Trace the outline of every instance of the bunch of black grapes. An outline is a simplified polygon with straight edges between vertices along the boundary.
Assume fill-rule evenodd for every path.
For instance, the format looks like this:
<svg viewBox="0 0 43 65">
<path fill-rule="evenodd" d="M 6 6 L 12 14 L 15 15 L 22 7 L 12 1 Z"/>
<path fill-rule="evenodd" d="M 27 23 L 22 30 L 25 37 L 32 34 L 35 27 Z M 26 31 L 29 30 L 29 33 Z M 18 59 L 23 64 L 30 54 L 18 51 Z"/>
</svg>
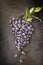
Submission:
<svg viewBox="0 0 43 65">
<path fill-rule="evenodd" d="M 25 52 L 20 50 L 24 50 L 22 49 L 27 45 L 25 44 L 29 44 L 30 37 L 31 37 L 34 29 L 31 23 L 33 22 L 31 21 L 29 22 L 25 21 L 23 17 L 18 17 L 20 18 L 15 17 L 17 18 L 12 18 L 14 19 L 10 20 L 10 25 L 12 29 L 12 34 L 16 36 L 16 38 L 15 42 L 14 42 L 18 51 L 22 51 L 20 52 L 23 54 L 25 54 Z M 15 57 L 17 56 L 16 54 Z"/>
</svg>

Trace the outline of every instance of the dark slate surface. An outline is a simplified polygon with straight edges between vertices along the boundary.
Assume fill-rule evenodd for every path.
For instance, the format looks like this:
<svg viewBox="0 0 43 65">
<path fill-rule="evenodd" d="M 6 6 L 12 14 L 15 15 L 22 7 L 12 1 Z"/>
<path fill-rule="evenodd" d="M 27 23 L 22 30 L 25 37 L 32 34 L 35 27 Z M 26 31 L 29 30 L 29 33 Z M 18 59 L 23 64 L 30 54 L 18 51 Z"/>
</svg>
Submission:
<svg viewBox="0 0 43 65">
<path fill-rule="evenodd" d="M 39 21 L 36 20 L 35 21 L 33 21 L 33 25 L 35 29 L 35 31 L 33 32 L 33 34 L 30 40 L 30 44 L 25 47 L 25 49 L 24 49 L 27 53 L 25 57 L 23 57 L 24 60 L 25 60 L 23 64 L 21 64 L 18 62 L 18 59 L 17 60 L 15 60 L 14 55 L 17 52 L 15 48 L 14 39 L 16 38 L 12 35 L 10 26 L 9 26 L 9 20 L 16 16 L 18 17 L 21 16 L 24 13 L 24 11 L 28 6 L 29 8 L 32 7 L 35 3 L 30 0 L 29 2 L 28 0 L 22 0 L 21 3 L 20 0 L 19 0 L 18 1 L 16 0 L 15 2 L 14 0 L 1 0 L 0 2 L 1 2 L 1 8 L 0 11 L 1 11 L 1 19 L 0 19 L 0 22 L 1 24 L 0 24 L 0 32 L 1 33 L 0 36 L 1 38 L 0 39 L 1 40 L 1 43 L 0 43 L 0 65 L 43 65 L 43 23 L 42 24 L 41 23 L 39 23 Z M 42 12 L 40 12 L 40 14 L 38 14 L 40 18 L 42 18 L 43 19 L 43 11 Z M 39 4 L 42 5 L 39 3 Z M 36 6 L 37 4 L 35 5 Z M 12 42 L 13 41 L 13 42 Z M 22 57 L 21 58 L 22 58 Z"/>
</svg>

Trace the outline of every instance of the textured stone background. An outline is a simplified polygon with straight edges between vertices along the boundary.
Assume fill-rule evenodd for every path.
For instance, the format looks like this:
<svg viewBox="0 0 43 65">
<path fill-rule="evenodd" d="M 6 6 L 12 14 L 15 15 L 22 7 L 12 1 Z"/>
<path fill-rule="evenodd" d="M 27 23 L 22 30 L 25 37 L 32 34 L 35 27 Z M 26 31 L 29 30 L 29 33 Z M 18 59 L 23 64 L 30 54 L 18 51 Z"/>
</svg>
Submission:
<svg viewBox="0 0 43 65">
<path fill-rule="evenodd" d="M 12 18 L 17 16 L 18 17 L 22 15 L 27 7 L 29 7 L 29 8 L 33 6 L 38 6 L 36 5 L 40 6 L 38 5 L 43 6 L 42 2 L 43 4 L 43 2 L 39 0 L 37 3 L 37 0 L 35 1 L 36 0 L 31 1 L 33 0 L 0 0 L 1 7 L 0 8 L 0 15 L 1 13 L 0 22 L 0 34 L 1 32 L 0 37 L 1 37 L 0 40 L 1 40 L 0 43 L 1 41 L 0 46 L 0 65 L 43 65 L 43 22 L 42 24 L 38 22 L 40 21 L 35 20 L 33 23 L 35 30 L 30 40 L 30 44 L 27 46 L 26 46 L 24 50 L 28 52 L 27 53 L 25 57 L 22 58 L 26 61 L 22 64 L 21 64 L 17 61 L 19 60 L 15 60 L 14 55 L 17 51 L 16 51 L 15 47 L 14 40 L 15 37 L 12 35 L 10 26 L 9 25 L 9 20 Z M 37 15 L 41 18 L 43 19 L 43 11 L 38 14 Z"/>
</svg>

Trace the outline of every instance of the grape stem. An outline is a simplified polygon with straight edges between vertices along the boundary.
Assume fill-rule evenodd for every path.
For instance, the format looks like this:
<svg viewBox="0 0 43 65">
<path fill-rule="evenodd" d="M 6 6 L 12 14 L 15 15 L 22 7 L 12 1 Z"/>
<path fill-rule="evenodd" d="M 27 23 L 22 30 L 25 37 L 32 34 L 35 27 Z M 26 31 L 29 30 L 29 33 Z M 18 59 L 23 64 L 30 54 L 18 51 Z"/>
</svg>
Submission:
<svg viewBox="0 0 43 65">
<path fill-rule="evenodd" d="M 40 21 L 42 24 L 42 20 L 38 17 L 33 15 L 28 17 L 30 18 L 31 17 L 36 19 Z"/>
</svg>

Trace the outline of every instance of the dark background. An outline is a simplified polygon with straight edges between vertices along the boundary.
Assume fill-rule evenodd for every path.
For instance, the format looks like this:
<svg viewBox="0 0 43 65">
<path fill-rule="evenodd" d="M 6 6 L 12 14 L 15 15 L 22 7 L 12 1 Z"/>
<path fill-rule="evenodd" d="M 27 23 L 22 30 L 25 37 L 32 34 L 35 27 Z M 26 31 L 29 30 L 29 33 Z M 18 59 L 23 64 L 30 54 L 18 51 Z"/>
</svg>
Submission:
<svg viewBox="0 0 43 65">
<path fill-rule="evenodd" d="M 24 50 L 28 53 L 27 54 L 25 57 L 22 58 L 25 60 L 23 64 L 20 64 L 17 59 L 15 61 L 14 55 L 17 51 L 16 52 L 14 41 L 15 37 L 12 35 L 10 26 L 9 25 L 9 20 L 12 19 L 12 18 L 17 16 L 18 17 L 22 15 L 27 7 L 29 8 L 35 6 L 35 7 L 38 6 L 42 6 L 43 8 L 43 0 L 0 0 L 0 65 L 43 65 L 43 23 L 41 23 L 37 20 L 33 21 L 33 25 L 35 29 L 35 30 L 30 40 L 30 44 L 27 46 L 26 46 Z M 37 14 L 34 14 L 43 20 L 43 10 L 40 10 L 42 11 Z"/>
</svg>

